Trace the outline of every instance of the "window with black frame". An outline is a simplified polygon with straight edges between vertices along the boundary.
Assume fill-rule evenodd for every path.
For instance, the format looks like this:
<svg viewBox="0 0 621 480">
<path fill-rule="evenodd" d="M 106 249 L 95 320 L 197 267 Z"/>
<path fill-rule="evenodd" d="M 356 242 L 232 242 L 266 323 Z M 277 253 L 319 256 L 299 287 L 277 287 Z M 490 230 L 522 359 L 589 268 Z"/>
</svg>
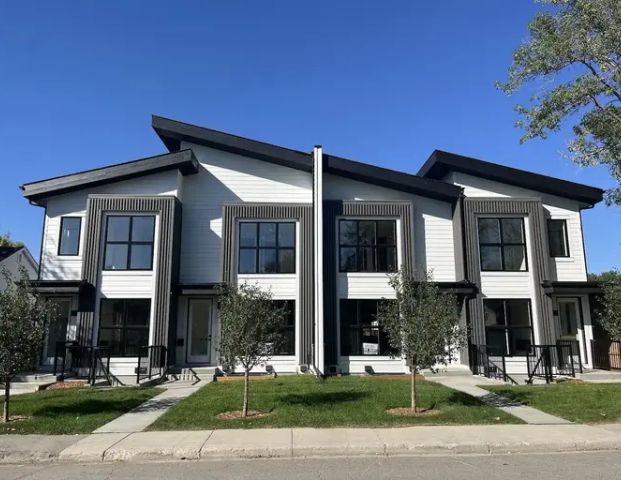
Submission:
<svg viewBox="0 0 621 480">
<path fill-rule="evenodd" d="M 489 354 L 520 355 L 526 355 L 533 343 L 533 334 L 530 299 L 485 299 L 484 304 L 484 313 L 486 340 Z"/>
<path fill-rule="evenodd" d="M 275 354 L 276 356 L 295 355 L 295 300 L 273 300 L 277 307 L 285 306 L 286 310 L 286 319 L 285 324 L 282 329 L 282 333 L 285 339 L 281 347 Z"/>
<path fill-rule="evenodd" d="M 569 257 L 569 246 L 567 230 L 567 222 L 563 219 L 548 219 L 547 222 L 548 229 L 549 251 L 551 257 Z"/>
<path fill-rule="evenodd" d="M 151 215 L 108 215 L 106 221 L 104 256 L 104 270 L 151 270 L 153 265 L 153 257 L 155 217 Z"/>
<path fill-rule="evenodd" d="M 397 268 L 397 253 L 396 220 L 360 220 L 340 219 L 339 224 L 339 272 L 395 272 Z"/>
<path fill-rule="evenodd" d="M 296 241 L 295 222 L 248 222 L 244 221 L 239 223 L 238 273 L 245 274 L 295 273 L 295 245 Z"/>
<path fill-rule="evenodd" d="M 386 300 L 368 299 L 340 299 L 340 306 L 341 355 L 348 356 L 363 355 L 367 356 L 388 355 L 392 353 L 386 333 L 377 320 L 378 303 Z"/>
<path fill-rule="evenodd" d="M 61 221 L 58 252 L 58 256 L 77 256 L 79 253 L 79 249 L 81 225 L 81 217 L 62 217 Z"/>
<path fill-rule="evenodd" d="M 523 218 L 494 218 L 480 217 L 478 221 L 478 228 L 481 270 L 486 271 L 527 271 L 527 258 L 526 241 Z"/>
<path fill-rule="evenodd" d="M 109 348 L 111 356 L 126 357 L 138 356 L 140 347 L 148 345 L 149 337 L 150 309 L 150 299 L 102 299 L 100 306 L 99 339 L 99 346 Z"/>
</svg>

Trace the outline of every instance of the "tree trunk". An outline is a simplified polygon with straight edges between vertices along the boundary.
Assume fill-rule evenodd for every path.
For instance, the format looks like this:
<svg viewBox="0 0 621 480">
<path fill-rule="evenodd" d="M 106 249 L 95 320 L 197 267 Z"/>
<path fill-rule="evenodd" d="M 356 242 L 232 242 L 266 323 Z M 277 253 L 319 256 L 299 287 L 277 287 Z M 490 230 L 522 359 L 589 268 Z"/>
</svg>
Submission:
<svg viewBox="0 0 621 480">
<path fill-rule="evenodd" d="M 416 413 L 416 369 L 414 364 L 412 364 L 411 369 L 411 410 Z"/>
<path fill-rule="evenodd" d="M 4 423 L 8 423 L 9 419 L 9 406 L 10 384 L 10 377 L 6 376 L 5 379 L 5 394 L 4 398 L 3 415 L 3 421 Z"/>
<path fill-rule="evenodd" d="M 243 398 L 242 417 L 247 417 L 248 409 L 248 405 L 249 383 L 249 369 L 245 368 L 244 373 L 244 387 Z"/>
</svg>

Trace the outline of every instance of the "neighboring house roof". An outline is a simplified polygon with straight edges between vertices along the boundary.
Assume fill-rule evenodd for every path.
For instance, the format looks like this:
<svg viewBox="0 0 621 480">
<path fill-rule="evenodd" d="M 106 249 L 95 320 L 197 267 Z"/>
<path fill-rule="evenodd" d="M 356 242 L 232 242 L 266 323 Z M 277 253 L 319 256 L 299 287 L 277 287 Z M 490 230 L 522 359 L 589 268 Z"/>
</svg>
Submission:
<svg viewBox="0 0 621 480">
<path fill-rule="evenodd" d="M 24 248 L 24 246 L 20 247 L 0 246 L 0 262 L 4 260 L 10 256 L 14 253 Z"/>
<path fill-rule="evenodd" d="M 582 202 L 591 206 L 601 201 L 604 193 L 601 189 L 523 170 L 518 169 L 439 150 L 435 150 L 419 171 L 417 175 L 440 180 L 451 171 L 459 172 L 541 192 Z"/>
<path fill-rule="evenodd" d="M 24 184 L 20 187 L 23 192 L 23 196 L 35 203 L 39 203 L 40 200 L 50 196 L 96 186 L 103 184 L 116 182 L 133 178 L 144 175 L 177 169 L 184 175 L 198 173 L 199 164 L 192 151 L 188 149 L 179 151 L 112 165 Z"/>
<path fill-rule="evenodd" d="M 17 253 L 22 253 L 22 259 L 26 261 L 30 265 L 31 269 L 29 273 L 35 274 L 38 269 L 38 265 L 37 261 L 33 258 L 29 250 L 24 246 L 15 247 L 9 246 L 2 246 L 0 249 L 0 264 L 1 264 Z"/>
</svg>

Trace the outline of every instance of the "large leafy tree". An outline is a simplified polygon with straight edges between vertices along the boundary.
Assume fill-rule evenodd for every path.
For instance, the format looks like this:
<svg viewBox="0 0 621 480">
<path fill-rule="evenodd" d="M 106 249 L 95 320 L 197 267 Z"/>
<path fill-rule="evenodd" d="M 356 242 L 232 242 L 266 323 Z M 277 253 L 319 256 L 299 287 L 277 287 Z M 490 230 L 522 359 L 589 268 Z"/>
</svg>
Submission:
<svg viewBox="0 0 621 480">
<path fill-rule="evenodd" d="M 607 192 L 607 203 L 621 203 L 621 2 L 617 0 L 538 0 L 547 5 L 546 11 L 539 12 L 528 25 L 529 35 L 526 41 L 515 50 L 506 81 L 497 85 L 507 93 L 512 93 L 527 84 L 536 84 L 536 91 L 529 104 L 515 107 L 522 117 L 517 124 L 525 130 L 521 141 L 536 138 L 547 138 L 550 132 L 558 132 L 566 120 L 573 123 L 573 136 L 568 145 L 568 156 L 581 165 L 606 165 L 619 186 Z"/>
<path fill-rule="evenodd" d="M 11 239 L 10 234 L 6 233 L 7 234 L 0 234 L 0 247 L 22 247 L 24 243 L 17 241 L 15 241 Z"/>
<path fill-rule="evenodd" d="M 226 366 L 233 368 L 240 364 L 243 369 L 244 379 L 242 417 L 247 417 L 248 413 L 249 385 L 249 375 L 251 370 L 260 364 L 268 361 L 278 351 L 285 341 L 283 331 L 286 321 L 287 310 L 285 305 L 279 306 L 272 300 L 271 292 L 262 290 L 259 286 L 244 283 L 239 286 L 227 286 L 223 288 L 219 302 L 220 332 L 219 351 Z"/>
<path fill-rule="evenodd" d="M 449 358 L 448 348 L 460 348 L 465 343 L 465 331 L 460 326 L 457 300 L 454 295 L 441 292 L 428 273 L 413 275 L 404 269 L 390 277 L 390 284 L 395 292 L 395 299 L 382 301 L 378 310 L 377 320 L 385 330 L 390 344 L 396 355 L 405 358 L 410 366 L 411 380 L 411 409 L 414 414 L 417 409 L 416 373 L 422 369 L 431 369 L 439 365 L 447 365 Z"/>
<path fill-rule="evenodd" d="M 611 271 L 602 273 L 598 279 L 602 283 L 603 293 L 600 299 L 600 307 L 597 312 L 597 319 L 599 323 L 613 341 L 621 341 L 621 272 L 616 269 Z"/>
</svg>

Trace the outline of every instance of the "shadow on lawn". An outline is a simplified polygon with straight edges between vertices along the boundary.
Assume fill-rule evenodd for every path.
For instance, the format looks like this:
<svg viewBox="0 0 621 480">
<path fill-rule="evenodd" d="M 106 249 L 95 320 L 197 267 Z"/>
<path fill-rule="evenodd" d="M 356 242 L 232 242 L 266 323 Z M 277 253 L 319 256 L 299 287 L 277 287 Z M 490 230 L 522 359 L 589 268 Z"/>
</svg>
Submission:
<svg viewBox="0 0 621 480">
<path fill-rule="evenodd" d="M 84 415 L 107 413 L 124 413 L 139 405 L 145 400 L 136 401 L 135 399 L 115 400 L 108 400 L 87 399 L 83 400 L 70 402 L 66 404 L 47 405 L 35 410 L 32 415 L 37 416 Z"/>
<path fill-rule="evenodd" d="M 465 393 L 457 391 L 453 391 L 446 401 L 447 404 L 455 404 L 470 407 L 477 407 L 485 405 L 482 401 Z"/>
<path fill-rule="evenodd" d="M 287 394 L 279 398 L 280 403 L 292 405 L 317 406 L 329 405 L 337 403 L 354 402 L 368 397 L 369 393 L 365 392 L 347 391 L 338 391 L 336 392 L 317 392 L 302 394 Z"/>
</svg>

